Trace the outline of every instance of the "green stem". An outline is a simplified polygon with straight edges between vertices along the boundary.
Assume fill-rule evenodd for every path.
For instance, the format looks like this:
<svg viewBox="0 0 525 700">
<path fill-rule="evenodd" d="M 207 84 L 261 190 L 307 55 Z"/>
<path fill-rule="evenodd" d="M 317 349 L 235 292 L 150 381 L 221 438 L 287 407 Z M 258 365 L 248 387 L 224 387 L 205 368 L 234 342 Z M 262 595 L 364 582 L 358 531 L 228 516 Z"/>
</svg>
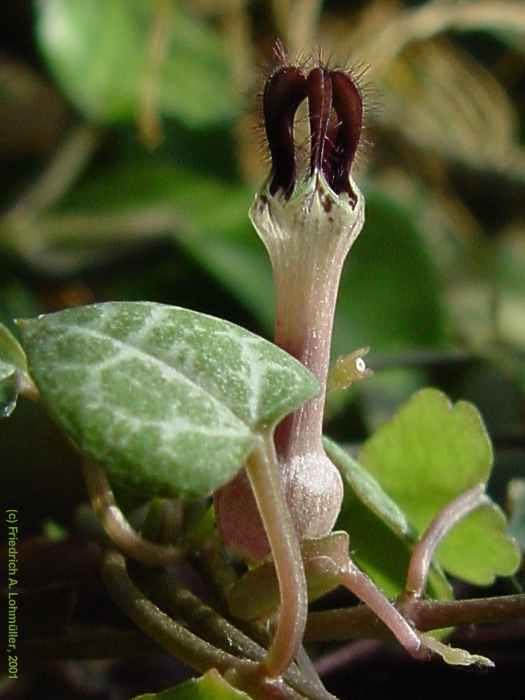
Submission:
<svg viewBox="0 0 525 700">
<path fill-rule="evenodd" d="M 365 603 L 390 630 L 404 648 L 415 658 L 428 659 L 428 652 L 423 648 L 421 640 L 416 632 L 398 610 L 386 597 L 374 583 L 349 560 L 348 569 L 341 574 L 341 584 L 345 586 Z"/>
<path fill-rule="evenodd" d="M 198 637 L 164 613 L 153 603 L 145 597 L 143 593 L 129 578 L 124 557 L 114 550 L 108 550 L 103 557 L 102 566 L 102 576 L 112 598 L 125 614 L 132 619 L 142 631 L 187 665 L 203 673 L 213 667 L 223 674 L 231 669 L 247 670 L 253 663 L 241 660 L 230 654 L 216 648 Z"/>
<path fill-rule="evenodd" d="M 443 508 L 432 521 L 415 547 L 411 556 L 405 587 L 405 595 L 409 598 L 420 598 L 424 593 L 432 558 L 437 547 L 450 530 L 462 519 L 474 510 L 488 502 L 488 498 L 485 492 L 485 484 L 479 484 L 464 493 Z"/>
<path fill-rule="evenodd" d="M 116 503 L 113 493 L 105 472 L 100 466 L 93 462 L 84 459 L 84 475 L 87 488 L 93 509 L 106 533 L 113 543 L 128 556 L 148 566 L 167 566 L 181 560 L 184 555 L 184 550 L 178 547 L 160 545 L 146 540 L 137 533 L 126 518 Z"/>
<path fill-rule="evenodd" d="M 19 640 L 19 651 L 22 657 L 27 657 L 26 665 L 36 665 L 38 659 L 98 659 L 122 657 L 150 651 L 154 648 L 149 638 L 134 630 L 126 630 L 100 625 L 95 628 L 71 627 L 66 633 L 56 636 Z M 411 609 L 411 615 L 419 630 L 427 631 L 465 625 L 494 624 L 525 618 L 525 594 L 453 601 L 417 600 Z M 304 640 L 311 643 L 345 641 L 362 638 L 385 640 L 393 640 L 393 635 L 366 605 L 359 605 L 354 607 L 309 613 Z"/>
<path fill-rule="evenodd" d="M 240 655 L 254 661 L 262 661 L 267 653 L 265 649 L 235 627 L 212 608 L 204 603 L 190 591 L 177 584 L 169 575 L 163 574 L 153 578 L 152 596 L 159 600 L 160 604 L 170 612 L 183 618 L 210 642 L 222 646 L 224 650 L 236 655 Z"/>
<path fill-rule="evenodd" d="M 499 623 L 525 617 L 525 593 L 514 595 L 452 601 L 416 600 L 410 608 L 411 619 L 419 631 L 428 631 L 456 626 L 491 623 Z M 310 613 L 305 633 L 305 642 L 342 641 L 361 638 L 378 639 L 392 639 L 392 634 L 366 605 L 360 605 L 355 607 Z"/>
<path fill-rule="evenodd" d="M 155 577 L 153 584 L 153 594 L 169 611 L 179 615 L 200 633 L 210 642 L 219 646 L 228 652 L 259 662 L 265 659 L 267 650 L 238 629 L 188 590 L 178 586 L 166 573 Z M 288 684 L 300 693 L 314 700 L 326 700 L 333 697 L 319 684 L 319 680 L 314 680 L 304 676 L 299 668 L 295 664 L 291 664 L 283 677 Z"/>
<path fill-rule="evenodd" d="M 129 618 L 147 635 L 153 639 L 171 654 L 190 667 L 202 673 L 214 668 L 235 686 L 250 693 L 254 700 L 266 700 L 270 697 L 280 700 L 301 700 L 302 696 L 290 687 L 280 678 L 270 678 L 261 671 L 261 664 L 245 659 L 241 659 L 212 645 L 201 639 L 160 610 L 129 578 L 124 557 L 114 550 L 108 550 L 103 558 L 102 567 L 102 576 L 114 601 Z"/>
</svg>

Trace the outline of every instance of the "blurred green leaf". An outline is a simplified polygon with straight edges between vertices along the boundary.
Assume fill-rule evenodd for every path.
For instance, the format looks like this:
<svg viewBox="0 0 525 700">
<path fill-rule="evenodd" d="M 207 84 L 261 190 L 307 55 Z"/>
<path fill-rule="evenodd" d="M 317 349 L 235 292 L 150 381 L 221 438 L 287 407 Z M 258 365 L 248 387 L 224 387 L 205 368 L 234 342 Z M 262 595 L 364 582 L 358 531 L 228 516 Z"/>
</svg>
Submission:
<svg viewBox="0 0 525 700">
<path fill-rule="evenodd" d="M 23 340 L 31 371 L 45 404 L 64 431 L 82 451 L 107 466 L 111 479 L 144 495 L 179 495 L 194 497 L 209 494 L 229 480 L 241 467 L 254 446 L 257 434 L 264 432 L 319 390 L 318 381 L 302 365 L 274 345 L 228 322 L 184 309 L 158 304 L 134 302 L 114 302 L 70 309 L 21 323 Z"/>
<path fill-rule="evenodd" d="M 13 319 L 36 316 L 42 310 L 36 299 L 24 284 L 17 279 L 8 275 L 4 274 L 0 286 L 0 323 L 2 323 L 12 332 L 15 337 L 19 337 L 19 331 Z"/>
<path fill-rule="evenodd" d="M 520 226 L 507 231 L 497 239 L 495 261 L 495 273 L 496 281 L 499 287 L 515 293 L 525 297 L 525 278 L 523 271 L 525 268 L 525 226 Z"/>
<path fill-rule="evenodd" d="M 106 0 L 100 3 L 89 0 L 48 0 L 37 3 L 37 36 L 42 52 L 61 87 L 87 119 L 99 122 L 135 120 L 143 104 L 145 91 L 156 95 L 155 105 L 162 114 L 175 116 L 189 125 L 204 126 L 230 118 L 235 112 L 231 78 L 226 51 L 214 31 L 181 9 L 177 2 L 156 3 L 144 0 Z M 164 33 L 165 49 L 162 56 L 154 56 L 155 26 Z"/>
<path fill-rule="evenodd" d="M 339 355 L 361 346 L 370 346 L 372 351 L 397 349 L 409 346 L 429 346 L 446 343 L 443 313 L 440 301 L 440 290 L 435 268 L 414 220 L 414 214 L 400 206 L 382 193 L 374 190 L 367 193 L 367 202 L 365 226 L 349 256 L 342 279 L 337 310 L 334 350 Z"/>
<path fill-rule="evenodd" d="M 46 518 L 42 524 L 42 532 L 45 537 L 54 542 L 60 542 L 65 540 L 68 536 L 68 530 L 60 523 L 56 521 L 51 518 Z"/>
<path fill-rule="evenodd" d="M 23 349 L 12 333 L 4 325 L 0 323 L 0 367 L 10 367 L 16 370 L 27 372 L 27 360 Z"/>
<path fill-rule="evenodd" d="M 245 693 L 234 688 L 213 668 L 200 678 L 187 681 L 173 688 L 168 689 L 162 692 L 147 694 L 135 697 L 134 700 L 249 700 L 250 696 Z"/>
<path fill-rule="evenodd" d="M 479 29 L 486 31 L 497 38 L 508 47 L 518 52 L 525 53 L 525 7 L 514 0 L 500 0 L 493 6 L 498 8 L 500 15 L 498 16 L 497 12 L 493 14 L 492 21 L 481 22 Z"/>
<path fill-rule="evenodd" d="M 403 591 L 411 550 L 416 540 L 415 532 L 400 507 L 383 489 L 379 481 L 365 469 L 343 449 L 331 440 L 325 439 L 325 447 L 328 455 L 338 467 L 343 478 L 344 488 L 344 502 L 335 528 L 349 532 L 351 554 L 353 559 L 389 597 L 395 597 Z M 439 568 L 433 564 L 429 579 L 429 595 L 439 599 L 450 599 L 452 595 L 451 587 Z"/>
<path fill-rule="evenodd" d="M 374 373 L 374 375 L 356 387 L 368 429 L 368 434 L 373 433 L 379 426 L 392 417 L 399 406 L 415 392 L 428 384 L 425 373 L 421 368 L 397 367 L 399 368 L 388 368 Z"/>
<path fill-rule="evenodd" d="M 494 261 L 494 270 L 497 298 L 496 297 L 497 328 L 499 337 L 518 349 L 525 350 L 525 230 L 523 225 L 509 230 L 497 239 Z M 525 369 L 521 373 L 523 386 L 525 387 Z"/>
<path fill-rule="evenodd" d="M 521 30 L 517 29 L 513 30 L 507 30 L 495 28 L 488 28 L 488 31 L 491 33 L 503 43 L 511 49 L 520 53 L 525 54 L 525 12 L 522 8 L 522 25 Z"/>
<path fill-rule="evenodd" d="M 244 185 L 230 184 L 175 167 L 169 162 L 139 161 L 111 171 L 84 185 L 70 195 L 61 212 L 92 213 L 94 222 L 103 215 L 127 214 L 131 220 L 146 208 L 164 215 L 160 232 L 172 231 L 177 241 L 209 272 L 237 296 L 270 332 L 274 313 L 274 294 L 270 264 L 263 246 L 249 223 L 247 214 L 254 192 Z M 423 239 L 413 222 L 413 215 L 376 190 L 367 195 L 366 225 L 350 255 L 344 272 L 337 311 L 333 353 L 344 354 L 357 347 L 371 345 L 373 351 L 420 346 L 444 345 L 446 341 L 443 312 L 440 301 L 440 289 L 432 260 L 426 250 Z M 71 224 L 63 233 L 71 239 L 73 232 Z M 106 244 L 113 242 L 108 230 Z M 117 239 L 125 240 L 125 229 Z"/>
<path fill-rule="evenodd" d="M 0 323 L 0 418 L 7 417 L 12 413 L 16 405 L 18 395 L 19 385 L 18 377 L 19 373 L 27 374 L 27 364 L 25 354 L 22 348 L 14 336 L 4 325 Z"/>
<path fill-rule="evenodd" d="M 18 396 L 16 370 L 6 367 L 6 365 L 0 361 L 0 418 L 5 418 L 10 416 L 14 410 L 16 406 Z"/>
<path fill-rule="evenodd" d="M 520 545 L 521 549 L 525 551 L 525 479 L 516 478 L 511 480 L 508 485 L 508 498 L 511 517 L 510 515 L 509 532 L 516 538 Z"/>
<path fill-rule="evenodd" d="M 422 534 L 437 513 L 447 504 L 462 493 L 489 478 L 493 460 L 491 443 L 479 413 L 473 405 L 461 401 L 453 406 L 445 395 L 434 389 L 425 389 L 415 394 L 397 413 L 391 421 L 379 429 L 365 444 L 358 459 L 374 476 L 388 495 L 398 504 L 418 533 Z M 494 503 L 477 509 L 454 527 L 436 551 L 436 559 L 449 573 L 478 585 L 490 585 L 498 575 L 511 575 L 519 565 L 519 554 L 514 541 L 505 534 L 506 521 L 502 512 Z"/>
<path fill-rule="evenodd" d="M 262 244 L 253 230 L 248 218 L 248 211 L 253 195 L 252 189 L 240 184 L 229 184 L 220 180 L 202 176 L 193 171 L 176 167 L 167 161 L 149 159 L 133 161 L 126 165 L 105 172 L 70 193 L 58 212 L 55 220 L 65 217 L 67 225 L 60 226 L 63 233 L 51 228 L 53 239 L 70 249 L 74 242 L 99 249 L 103 245 L 114 251 L 115 239 L 123 243 L 135 241 L 139 232 L 127 235 L 125 222 L 118 232 L 112 231 L 117 216 L 136 222 L 141 218 L 145 219 L 143 237 L 170 235 L 207 271 L 237 297 L 247 309 L 253 312 L 268 330 L 272 328 L 274 295 L 271 268 Z M 79 217 L 86 222 L 93 218 L 93 235 L 89 234 L 89 224 L 83 226 L 79 236 L 75 236 L 75 223 Z M 156 224 L 155 230 L 147 229 L 148 224 Z"/>
</svg>

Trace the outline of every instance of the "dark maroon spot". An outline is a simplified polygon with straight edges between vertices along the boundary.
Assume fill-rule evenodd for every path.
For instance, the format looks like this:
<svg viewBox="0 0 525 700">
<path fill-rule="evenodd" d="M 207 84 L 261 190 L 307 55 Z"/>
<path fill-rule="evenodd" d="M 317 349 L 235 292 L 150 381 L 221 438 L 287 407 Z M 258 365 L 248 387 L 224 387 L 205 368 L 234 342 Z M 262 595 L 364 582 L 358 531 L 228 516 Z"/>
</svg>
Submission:
<svg viewBox="0 0 525 700">
<path fill-rule="evenodd" d="M 324 211 L 328 213 L 331 211 L 332 207 L 332 202 L 330 198 L 329 197 L 325 197 L 323 200 L 323 207 Z"/>
<path fill-rule="evenodd" d="M 280 188 L 288 199 L 291 195 L 295 184 L 296 174 L 296 165 L 293 126 L 295 114 L 299 105 L 306 98 L 306 79 L 299 69 L 290 66 L 281 68 L 274 73 L 266 84 L 263 99 L 264 116 L 266 133 L 272 160 L 272 178 L 270 186 L 270 193 L 275 194 Z"/>
</svg>

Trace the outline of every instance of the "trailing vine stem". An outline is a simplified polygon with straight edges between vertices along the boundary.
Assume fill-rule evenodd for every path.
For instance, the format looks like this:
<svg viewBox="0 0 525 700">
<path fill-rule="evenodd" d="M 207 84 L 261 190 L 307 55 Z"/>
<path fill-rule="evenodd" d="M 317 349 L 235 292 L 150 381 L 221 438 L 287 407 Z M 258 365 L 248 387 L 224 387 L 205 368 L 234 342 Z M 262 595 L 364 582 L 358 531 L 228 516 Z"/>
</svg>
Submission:
<svg viewBox="0 0 525 700">
<path fill-rule="evenodd" d="M 93 509 L 106 534 L 114 544 L 128 556 L 148 566 L 165 566 L 176 563 L 182 559 L 185 553 L 184 548 L 173 546 L 161 545 L 144 539 L 131 525 L 117 504 L 110 484 L 104 469 L 93 461 L 85 459 L 83 464 L 85 482 Z"/>
<path fill-rule="evenodd" d="M 261 664 L 269 678 L 276 678 L 282 675 L 290 665 L 302 641 L 308 609 L 306 579 L 298 540 L 286 504 L 279 477 L 279 467 L 272 434 L 261 438 L 247 464 L 247 471 L 273 554 L 281 593 L 281 605 L 273 642 Z M 84 464 L 84 473 L 88 491 L 94 510 L 108 536 L 126 555 L 149 566 L 165 566 L 179 561 L 185 552 L 182 548 L 162 546 L 144 539 L 132 527 L 116 503 L 112 490 L 104 470 L 96 464 L 86 460 Z"/>
<path fill-rule="evenodd" d="M 193 593 L 176 582 L 166 573 L 156 574 L 148 570 L 146 577 L 147 582 L 151 587 L 152 597 L 159 600 L 163 608 L 183 618 L 190 625 L 191 629 L 195 629 L 208 641 L 231 653 L 259 662 L 264 660 L 267 650 L 205 603 Z M 333 696 L 319 685 L 319 676 L 311 677 L 306 673 L 302 663 L 298 666 L 292 662 L 282 678 L 298 692 L 314 700 L 333 700 Z"/>
<path fill-rule="evenodd" d="M 505 596 L 449 601 L 415 599 L 410 606 L 410 618 L 419 631 L 429 631 L 457 626 L 507 622 L 520 618 L 525 619 L 525 593 Z M 359 605 L 352 607 L 310 613 L 305 631 L 305 642 L 333 642 L 364 638 L 375 639 L 392 639 L 392 634 L 367 605 Z"/>
<path fill-rule="evenodd" d="M 248 691 L 255 700 L 262 700 L 271 697 L 281 700 L 304 700 L 304 696 L 298 693 L 281 678 L 269 678 L 266 673 L 261 673 L 261 664 L 245 658 L 240 658 L 203 640 L 161 610 L 136 586 L 128 575 L 125 558 L 115 550 L 109 549 L 104 554 L 102 561 L 102 576 L 111 596 L 116 604 L 144 633 L 189 667 L 203 673 L 213 668 L 217 670 L 237 688 Z M 308 696 L 314 700 L 316 696 Z"/>
<path fill-rule="evenodd" d="M 152 650 L 152 639 L 135 630 L 109 626 L 98 629 L 72 626 L 67 632 L 57 635 L 31 639 L 27 638 L 20 640 L 20 650 L 28 660 L 35 659 L 91 659 L 114 658 L 116 654 L 135 654 Z M 415 600 L 410 608 L 411 618 L 420 631 L 428 631 L 456 626 L 484 624 L 497 624 L 525 618 L 525 593 L 502 596 L 449 601 L 427 600 Z M 354 639 L 368 639 L 391 640 L 393 635 L 365 604 L 356 606 L 309 613 L 305 633 L 305 643 L 346 641 Z"/>
<path fill-rule="evenodd" d="M 110 549 L 105 552 L 102 562 L 102 576 L 113 600 L 141 630 L 188 666 L 202 672 L 215 668 L 222 673 L 234 668 L 245 668 L 253 663 L 249 661 L 242 660 L 222 650 L 217 649 L 209 643 L 202 640 L 164 613 L 133 583 L 128 574 L 124 556 L 118 552 Z"/>
<path fill-rule="evenodd" d="M 406 580 L 404 597 L 407 603 L 410 598 L 420 598 L 424 593 L 433 556 L 437 547 L 452 528 L 462 519 L 482 505 L 490 502 L 485 490 L 485 484 L 481 483 L 465 492 L 445 506 L 432 521 L 415 547 L 411 556 Z"/>
<path fill-rule="evenodd" d="M 415 658 L 422 660 L 429 660 L 430 654 L 423 645 L 420 637 L 405 618 L 374 583 L 349 559 L 347 568 L 340 576 L 341 584 L 345 586 L 362 600 L 390 630 L 407 652 Z"/>
</svg>

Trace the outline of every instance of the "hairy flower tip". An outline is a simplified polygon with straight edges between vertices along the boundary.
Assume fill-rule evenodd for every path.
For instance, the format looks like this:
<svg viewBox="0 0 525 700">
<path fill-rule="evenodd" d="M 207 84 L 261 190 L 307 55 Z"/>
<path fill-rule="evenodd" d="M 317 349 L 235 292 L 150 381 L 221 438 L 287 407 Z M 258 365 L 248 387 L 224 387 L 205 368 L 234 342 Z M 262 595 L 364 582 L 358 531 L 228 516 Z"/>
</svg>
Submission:
<svg viewBox="0 0 525 700">
<path fill-rule="evenodd" d="M 310 127 L 310 149 L 309 168 L 306 177 L 322 176 L 330 190 L 336 195 L 346 194 L 354 207 L 358 202 L 358 195 L 351 179 L 351 171 L 363 131 L 363 97 L 357 82 L 350 73 L 342 70 L 334 70 L 322 65 L 316 66 L 308 72 L 301 67 L 288 64 L 283 45 L 277 44 L 275 52 L 279 65 L 266 82 L 263 95 L 264 124 L 272 162 L 272 169 L 268 190 L 271 195 L 281 192 L 287 200 L 293 195 L 297 180 L 296 165 L 296 146 L 294 138 L 294 122 L 297 111 L 302 102 L 307 101 Z"/>
</svg>

